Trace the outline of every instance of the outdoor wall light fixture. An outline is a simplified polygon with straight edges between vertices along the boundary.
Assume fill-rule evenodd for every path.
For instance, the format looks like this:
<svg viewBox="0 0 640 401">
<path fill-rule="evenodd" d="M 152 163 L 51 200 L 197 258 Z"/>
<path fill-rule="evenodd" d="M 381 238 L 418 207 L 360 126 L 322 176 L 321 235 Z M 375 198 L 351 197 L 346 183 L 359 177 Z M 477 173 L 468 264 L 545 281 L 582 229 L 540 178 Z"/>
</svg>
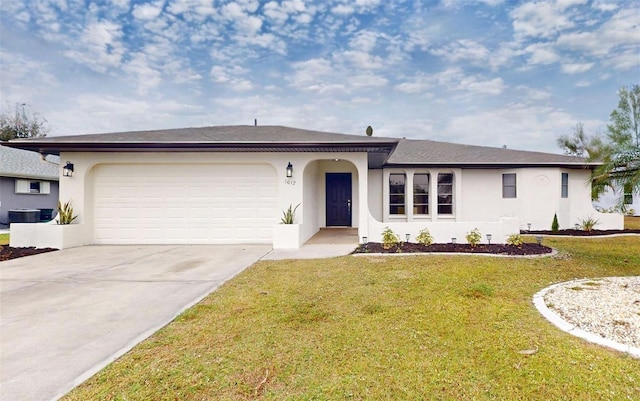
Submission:
<svg viewBox="0 0 640 401">
<path fill-rule="evenodd" d="M 69 161 L 68 160 L 63 168 L 63 176 L 68 177 L 72 177 L 74 170 L 74 164 Z"/>
<path fill-rule="evenodd" d="M 531 230 L 532 223 L 527 223 L 528 231 L 532 231 Z"/>
<path fill-rule="evenodd" d="M 363 236 L 362 238 L 362 242 L 365 246 L 368 242 L 368 238 L 365 236 Z"/>
<path fill-rule="evenodd" d="M 291 178 L 293 175 L 293 167 L 291 163 L 292 162 L 289 162 L 286 168 L 286 176 L 287 178 Z"/>
<path fill-rule="evenodd" d="M 541 236 L 537 236 L 535 237 L 538 245 L 541 245 L 542 243 L 543 237 Z"/>
<path fill-rule="evenodd" d="M 487 234 L 486 237 L 489 245 L 491 244 L 492 234 Z"/>
</svg>

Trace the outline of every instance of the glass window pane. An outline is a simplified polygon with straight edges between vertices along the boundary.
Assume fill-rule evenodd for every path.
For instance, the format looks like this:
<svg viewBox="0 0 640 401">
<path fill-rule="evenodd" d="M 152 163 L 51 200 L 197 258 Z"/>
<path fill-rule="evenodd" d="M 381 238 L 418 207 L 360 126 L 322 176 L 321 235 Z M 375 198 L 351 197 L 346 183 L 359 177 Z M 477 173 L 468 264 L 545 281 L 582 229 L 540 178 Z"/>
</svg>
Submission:
<svg viewBox="0 0 640 401">
<path fill-rule="evenodd" d="M 389 175 L 389 213 L 393 215 L 394 214 L 404 214 L 405 212 L 404 203 L 405 205 L 405 186 L 406 178 L 405 174 L 394 173 Z"/>
<path fill-rule="evenodd" d="M 502 174 L 502 184 L 503 182 L 502 194 L 503 198 L 516 198 L 516 173 L 510 173 L 508 174 Z"/>
<path fill-rule="evenodd" d="M 440 184 L 444 184 L 446 183 L 451 184 L 453 181 L 453 175 L 451 174 L 439 174 L 438 177 L 438 183 Z"/>
<path fill-rule="evenodd" d="M 438 202 L 438 210 L 437 208 L 439 214 L 453 214 L 453 174 L 448 173 L 446 174 L 438 174 L 438 192 L 437 196 Z"/>
<path fill-rule="evenodd" d="M 503 198 L 516 198 L 516 188 L 514 187 L 504 187 L 503 190 Z"/>
</svg>

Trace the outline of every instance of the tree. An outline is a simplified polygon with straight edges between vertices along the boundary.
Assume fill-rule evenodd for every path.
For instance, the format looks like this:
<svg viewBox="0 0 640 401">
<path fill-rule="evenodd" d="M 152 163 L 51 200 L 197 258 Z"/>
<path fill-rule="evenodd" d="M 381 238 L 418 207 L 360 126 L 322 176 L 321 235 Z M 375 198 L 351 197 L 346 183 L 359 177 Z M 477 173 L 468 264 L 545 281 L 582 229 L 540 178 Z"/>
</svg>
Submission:
<svg viewBox="0 0 640 401">
<path fill-rule="evenodd" d="M 605 144 L 599 135 L 589 135 L 584 132 L 584 127 L 582 123 L 577 123 L 573 133 L 569 135 L 561 135 L 557 140 L 558 146 L 563 149 L 565 154 L 571 156 L 584 157 L 591 161 L 601 159 L 602 156 L 606 148 Z"/>
<path fill-rule="evenodd" d="M 8 112 L 0 114 L 0 141 L 7 141 L 18 138 L 34 138 L 45 137 L 49 130 L 46 120 L 37 113 L 29 113 L 25 112 L 24 105 L 22 105 L 22 112 L 19 112 L 17 104 L 15 113 L 10 113 Z"/>
<path fill-rule="evenodd" d="M 607 149 L 602 158 L 603 164 L 594 170 L 592 187 L 595 195 L 600 195 L 609 187 L 619 189 L 622 194 L 618 201 L 618 209 L 625 211 L 624 196 L 624 187 L 635 193 L 640 193 L 640 85 L 632 85 L 630 88 L 623 87 L 618 91 L 619 98 L 618 107 L 610 114 L 610 123 L 607 127 L 609 143 Z"/>
<path fill-rule="evenodd" d="M 610 117 L 611 123 L 607 126 L 609 133 L 608 135 L 611 141 L 621 149 L 627 149 L 640 148 L 640 85 L 633 85 L 629 88 L 623 87 L 618 91 L 619 99 L 618 108 L 611 113 Z"/>
<path fill-rule="evenodd" d="M 607 134 L 605 138 L 600 135 L 590 136 L 584 133 L 583 124 L 577 124 L 574 133 L 570 135 L 560 136 L 557 141 L 559 146 L 569 155 L 585 157 L 590 161 L 599 161 L 603 163 L 592 172 L 592 198 L 596 199 L 608 188 L 619 189 L 622 194 L 618 201 L 618 208 L 624 212 L 625 208 L 623 187 L 635 193 L 640 193 L 640 85 L 635 84 L 629 87 L 622 87 L 618 92 L 619 99 L 618 106 L 610 115 L 610 122 L 607 126 Z"/>
</svg>

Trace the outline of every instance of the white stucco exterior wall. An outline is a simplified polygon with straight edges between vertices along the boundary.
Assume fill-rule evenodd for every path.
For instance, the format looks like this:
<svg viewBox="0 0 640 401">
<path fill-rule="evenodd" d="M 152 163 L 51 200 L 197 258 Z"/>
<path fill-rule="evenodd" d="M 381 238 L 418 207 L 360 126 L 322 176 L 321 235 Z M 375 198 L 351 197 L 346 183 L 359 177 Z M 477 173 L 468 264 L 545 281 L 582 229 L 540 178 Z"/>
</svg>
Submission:
<svg viewBox="0 0 640 401">
<path fill-rule="evenodd" d="M 124 152 L 100 153 L 78 152 L 79 153 L 61 153 L 62 160 L 70 160 L 75 166 L 73 177 L 62 177 L 60 187 L 60 199 L 64 201 L 71 200 L 75 213 L 79 215 L 77 222 L 82 228 L 84 241 L 75 245 L 93 244 L 93 211 L 94 205 L 93 192 L 93 167 L 103 164 L 163 164 L 170 168 L 172 164 L 267 164 L 273 166 L 278 176 L 278 203 L 280 211 L 285 210 L 291 205 L 301 204 L 297 211 L 295 223 L 300 225 L 298 239 L 294 242 L 289 241 L 287 247 L 292 247 L 292 243 L 299 246 L 325 225 L 325 172 L 352 172 L 352 225 L 366 233 L 368 218 L 367 196 L 359 196 L 367 193 L 368 182 L 358 177 L 367 177 L 367 153 L 296 152 L 286 153 L 238 153 L 182 152 L 134 153 Z M 289 178 L 285 177 L 285 168 L 290 161 L 293 166 L 293 177 Z M 274 217 L 274 224 L 280 223 L 281 213 Z"/>
<path fill-rule="evenodd" d="M 586 218 L 593 218 L 599 220 L 598 229 L 623 229 L 623 215 L 597 212 L 591 205 L 589 179 L 591 171 L 582 169 L 542 168 L 529 167 L 510 169 L 472 169 L 404 168 L 384 169 L 382 173 L 370 172 L 370 186 L 382 186 L 383 199 L 378 203 L 375 194 L 369 194 L 369 206 L 378 213 L 370 215 L 369 241 L 380 241 L 383 228 L 388 226 L 404 239 L 404 234 L 410 234 L 413 239 L 422 228 L 428 228 L 438 242 L 450 242 L 454 236 L 460 241 L 472 228 L 478 228 L 484 235 L 491 232 L 494 242 L 503 242 L 508 235 L 527 229 L 530 222 L 532 230 L 549 230 L 555 213 L 561 229 L 572 228 Z M 430 214 L 426 216 L 413 216 L 412 176 L 417 173 L 430 173 Z M 454 206 L 452 215 L 439 215 L 433 212 L 437 210 L 437 178 L 438 173 L 454 173 Z M 406 213 L 402 215 L 389 215 L 389 177 L 391 173 L 406 173 Z M 502 198 L 502 174 L 516 174 L 516 198 Z M 562 173 L 568 173 L 568 198 L 562 198 Z"/>
</svg>

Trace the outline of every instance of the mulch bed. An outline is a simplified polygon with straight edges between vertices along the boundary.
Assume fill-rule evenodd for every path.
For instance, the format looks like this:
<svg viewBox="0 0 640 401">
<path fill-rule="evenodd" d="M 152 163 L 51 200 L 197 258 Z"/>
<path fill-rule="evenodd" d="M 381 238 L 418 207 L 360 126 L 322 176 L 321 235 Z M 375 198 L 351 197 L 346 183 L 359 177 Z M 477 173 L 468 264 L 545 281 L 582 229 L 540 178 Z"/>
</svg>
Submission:
<svg viewBox="0 0 640 401">
<path fill-rule="evenodd" d="M 520 234 L 527 235 L 554 235 L 577 236 L 599 236 L 617 234 L 640 234 L 640 230 L 633 230 L 629 229 L 621 230 L 595 230 L 590 231 L 570 229 L 557 230 L 559 231 L 544 230 L 520 231 Z"/>
<path fill-rule="evenodd" d="M 7 245 L 2 245 L 4 246 L 0 246 L 0 261 L 2 261 L 43 253 L 59 250 L 54 248 L 36 248 L 32 247 L 16 248 L 11 247 Z"/>
<path fill-rule="evenodd" d="M 513 246 L 502 244 L 482 244 L 472 247 L 468 244 L 437 243 L 428 246 L 417 243 L 405 243 L 386 249 L 383 248 L 382 243 L 376 243 L 370 242 L 365 245 L 362 244 L 352 253 L 432 253 L 436 252 L 443 253 L 460 253 L 483 254 L 514 255 L 538 255 L 552 253 L 552 248 L 542 245 L 531 243 L 525 243 L 520 247 Z"/>
</svg>

